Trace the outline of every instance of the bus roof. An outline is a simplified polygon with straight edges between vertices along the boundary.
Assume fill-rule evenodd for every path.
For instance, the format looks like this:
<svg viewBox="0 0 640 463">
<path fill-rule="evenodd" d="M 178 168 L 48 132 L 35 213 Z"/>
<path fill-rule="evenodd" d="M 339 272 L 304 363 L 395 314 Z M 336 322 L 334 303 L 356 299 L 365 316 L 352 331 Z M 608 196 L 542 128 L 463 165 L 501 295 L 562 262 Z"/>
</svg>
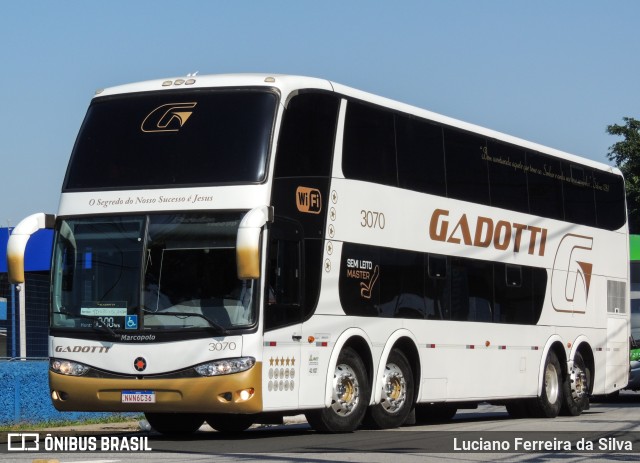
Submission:
<svg viewBox="0 0 640 463">
<path fill-rule="evenodd" d="M 167 91 L 192 88 L 225 87 L 251 86 L 256 87 L 277 88 L 284 96 L 299 89 L 315 89 L 335 92 L 341 95 L 355 98 L 454 127 L 476 133 L 486 137 L 517 145 L 530 150 L 537 151 L 621 176 L 619 169 L 609 165 L 588 159 L 466 122 L 452 118 L 417 107 L 346 86 L 324 79 L 301 76 L 277 74 L 239 73 L 240 74 L 195 75 L 153 80 L 121 85 L 96 91 L 94 98 L 125 93 L 133 93 L 151 91 Z"/>
</svg>

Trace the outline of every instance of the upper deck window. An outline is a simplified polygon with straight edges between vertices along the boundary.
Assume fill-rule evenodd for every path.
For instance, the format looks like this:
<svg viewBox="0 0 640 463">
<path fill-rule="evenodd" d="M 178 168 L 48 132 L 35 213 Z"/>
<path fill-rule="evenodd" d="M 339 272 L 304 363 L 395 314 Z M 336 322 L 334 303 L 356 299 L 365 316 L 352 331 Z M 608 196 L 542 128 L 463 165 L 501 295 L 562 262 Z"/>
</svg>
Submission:
<svg viewBox="0 0 640 463">
<path fill-rule="evenodd" d="M 140 93 L 95 99 L 89 109 L 74 148 L 62 191 L 106 189 L 127 189 L 250 183 L 259 183 L 265 179 L 269 147 L 278 98 L 276 94 L 269 90 L 237 89 Z"/>
</svg>

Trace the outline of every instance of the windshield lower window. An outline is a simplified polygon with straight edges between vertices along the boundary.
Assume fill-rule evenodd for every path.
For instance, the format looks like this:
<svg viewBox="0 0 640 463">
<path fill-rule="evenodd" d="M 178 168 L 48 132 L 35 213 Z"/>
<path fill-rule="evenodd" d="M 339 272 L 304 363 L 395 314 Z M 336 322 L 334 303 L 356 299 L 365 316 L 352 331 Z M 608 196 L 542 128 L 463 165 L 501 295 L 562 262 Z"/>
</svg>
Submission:
<svg viewBox="0 0 640 463">
<path fill-rule="evenodd" d="M 236 278 L 235 238 L 242 214 L 210 214 L 196 213 L 68 219 L 59 223 L 54 251 L 53 276 L 52 327 L 119 332 L 173 330 L 189 329 L 225 332 L 229 330 L 246 328 L 256 322 L 252 299 L 254 282 Z"/>
</svg>

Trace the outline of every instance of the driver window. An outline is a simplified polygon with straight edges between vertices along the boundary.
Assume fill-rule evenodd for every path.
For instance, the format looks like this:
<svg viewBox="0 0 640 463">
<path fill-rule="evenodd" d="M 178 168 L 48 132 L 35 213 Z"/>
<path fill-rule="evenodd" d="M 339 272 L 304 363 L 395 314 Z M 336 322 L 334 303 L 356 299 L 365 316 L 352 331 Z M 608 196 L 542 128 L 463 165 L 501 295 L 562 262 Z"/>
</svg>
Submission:
<svg viewBox="0 0 640 463">
<path fill-rule="evenodd" d="M 293 228 L 286 230 L 274 227 L 269 246 L 265 302 L 265 329 L 272 329 L 301 322 L 302 310 L 301 240 L 296 238 L 300 236 L 299 230 Z"/>
<path fill-rule="evenodd" d="M 300 304 L 299 243 L 295 241 L 277 240 L 273 240 L 271 244 L 269 258 L 269 304 Z"/>
</svg>

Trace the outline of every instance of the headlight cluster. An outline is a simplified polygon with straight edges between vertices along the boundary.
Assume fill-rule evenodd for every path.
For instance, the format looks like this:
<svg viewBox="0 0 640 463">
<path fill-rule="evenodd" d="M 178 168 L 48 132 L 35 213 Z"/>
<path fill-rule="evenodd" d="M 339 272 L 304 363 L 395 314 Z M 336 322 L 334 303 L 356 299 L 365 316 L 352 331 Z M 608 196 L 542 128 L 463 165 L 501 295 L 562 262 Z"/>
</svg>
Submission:
<svg viewBox="0 0 640 463">
<path fill-rule="evenodd" d="M 242 357 L 238 358 L 219 360 L 202 364 L 194 367 L 197 373 L 203 376 L 214 376 L 238 373 L 249 369 L 255 365 L 255 358 L 251 357 Z"/>
<path fill-rule="evenodd" d="M 72 376 L 79 376 L 84 375 L 88 370 L 89 372 L 89 367 L 83 364 L 67 360 L 51 359 L 50 364 L 50 370 L 60 374 Z"/>
</svg>

